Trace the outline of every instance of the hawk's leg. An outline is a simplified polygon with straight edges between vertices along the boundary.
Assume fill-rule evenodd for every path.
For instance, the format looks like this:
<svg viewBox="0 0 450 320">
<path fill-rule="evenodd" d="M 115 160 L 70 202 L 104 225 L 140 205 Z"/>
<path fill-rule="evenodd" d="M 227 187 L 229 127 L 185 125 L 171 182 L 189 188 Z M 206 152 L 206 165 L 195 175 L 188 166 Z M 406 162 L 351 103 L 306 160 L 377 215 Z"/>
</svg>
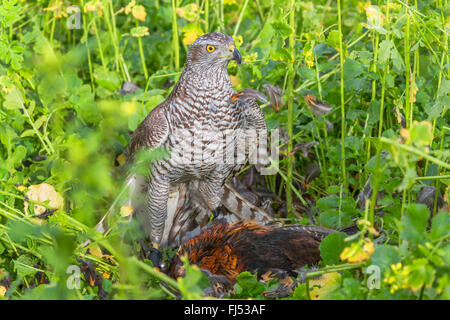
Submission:
<svg viewBox="0 0 450 320">
<path fill-rule="evenodd" d="M 200 194 L 209 210 L 213 211 L 215 214 L 219 209 L 218 208 L 220 205 L 224 192 L 224 188 L 222 183 L 222 179 L 219 179 L 219 177 L 214 177 L 207 180 L 201 181 L 198 189 Z"/>
<path fill-rule="evenodd" d="M 149 183 L 148 194 L 149 198 L 148 203 L 148 217 L 145 218 L 144 226 L 151 239 L 152 243 L 156 249 L 161 242 L 166 218 L 167 218 L 167 205 L 170 185 L 168 180 L 165 176 L 158 174 L 152 176 Z"/>
</svg>

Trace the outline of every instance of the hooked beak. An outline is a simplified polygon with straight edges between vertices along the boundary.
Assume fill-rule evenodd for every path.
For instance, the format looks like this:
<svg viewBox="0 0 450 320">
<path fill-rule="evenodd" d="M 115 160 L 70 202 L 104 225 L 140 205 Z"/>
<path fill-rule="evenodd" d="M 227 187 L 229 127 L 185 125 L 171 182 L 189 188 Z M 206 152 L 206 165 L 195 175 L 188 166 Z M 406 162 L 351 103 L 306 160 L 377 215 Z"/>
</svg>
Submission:
<svg viewBox="0 0 450 320">
<path fill-rule="evenodd" d="M 241 56 L 239 52 L 235 47 L 232 54 L 232 56 L 231 60 L 235 60 L 237 64 L 241 64 L 242 61 Z"/>
</svg>

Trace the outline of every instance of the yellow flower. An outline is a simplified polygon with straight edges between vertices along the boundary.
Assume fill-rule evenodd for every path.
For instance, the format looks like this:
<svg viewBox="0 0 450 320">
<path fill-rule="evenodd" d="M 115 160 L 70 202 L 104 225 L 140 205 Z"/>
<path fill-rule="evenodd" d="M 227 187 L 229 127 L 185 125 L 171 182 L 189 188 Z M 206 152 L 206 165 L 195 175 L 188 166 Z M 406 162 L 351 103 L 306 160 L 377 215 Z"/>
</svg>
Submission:
<svg viewBox="0 0 450 320">
<path fill-rule="evenodd" d="M 372 25 L 377 26 L 382 26 L 384 22 L 385 18 L 385 17 L 381 12 L 378 6 L 368 5 L 364 7 L 368 22 Z"/>
<path fill-rule="evenodd" d="M 243 44 L 243 37 L 240 35 L 232 37 L 234 38 L 236 47 L 240 48 L 239 47 Z"/>
<path fill-rule="evenodd" d="M 398 285 L 392 285 L 390 291 L 391 295 L 392 294 L 399 289 Z"/>
<path fill-rule="evenodd" d="M 146 12 L 144 7 L 141 5 L 137 5 L 132 8 L 132 14 L 134 18 L 141 21 L 145 21 L 146 16 Z"/>
<path fill-rule="evenodd" d="M 401 262 L 399 262 L 396 264 L 391 265 L 391 269 L 395 272 L 401 269 L 402 267 L 402 266 Z"/>
<path fill-rule="evenodd" d="M 358 2 L 357 6 L 360 12 L 363 13 L 365 12 L 365 8 L 370 5 L 371 5 L 370 1 L 360 2 L 362 1 Z"/>
<path fill-rule="evenodd" d="M 370 239 L 366 238 L 361 242 L 353 243 L 348 247 L 343 250 L 340 256 L 340 260 L 347 260 L 352 263 L 357 263 L 362 262 L 368 260 L 374 251 L 373 243 Z"/>
<path fill-rule="evenodd" d="M 125 8 L 125 14 L 127 15 L 131 12 L 133 7 L 134 7 L 136 3 L 134 0 L 130 2 Z"/>
<path fill-rule="evenodd" d="M 44 8 L 44 11 L 49 11 L 54 12 L 54 16 L 57 18 L 66 17 L 69 15 L 66 13 L 66 9 L 63 5 L 63 2 L 61 1 L 55 1 L 51 7 Z"/>
<path fill-rule="evenodd" d="M 133 208 L 131 206 L 127 206 L 125 205 L 120 208 L 120 213 L 122 217 L 127 217 L 131 215 L 133 211 Z"/>
<path fill-rule="evenodd" d="M 198 4 L 192 3 L 182 7 L 178 8 L 177 7 L 176 12 L 178 16 L 187 20 L 190 22 L 198 21 L 200 12 Z"/>
<path fill-rule="evenodd" d="M 304 52 L 304 55 L 306 64 L 311 68 L 314 66 L 314 61 L 313 50 L 312 48 Z"/>
<path fill-rule="evenodd" d="M 101 2 L 97 0 L 93 0 L 95 1 L 90 1 L 85 4 L 84 8 L 84 12 L 98 12 L 96 13 L 100 16 L 102 16 L 103 12 L 103 6 Z"/>
<path fill-rule="evenodd" d="M 369 220 L 365 219 L 361 219 L 357 221 L 357 223 L 358 227 L 362 230 L 366 230 L 370 233 L 376 236 L 380 235 L 379 234 L 378 232 L 373 226 L 370 222 Z"/>
<path fill-rule="evenodd" d="M 257 60 L 258 56 L 259 55 L 255 52 L 247 55 L 244 55 L 243 59 L 244 63 L 251 63 Z"/>
<path fill-rule="evenodd" d="M 198 24 L 194 23 L 189 23 L 182 28 L 183 35 L 183 39 L 182 40 L 185 45 L 189 45 L 193 43 L 197 38 L 203 34 L 203 30 L 202 29 Z"/>
</svg>

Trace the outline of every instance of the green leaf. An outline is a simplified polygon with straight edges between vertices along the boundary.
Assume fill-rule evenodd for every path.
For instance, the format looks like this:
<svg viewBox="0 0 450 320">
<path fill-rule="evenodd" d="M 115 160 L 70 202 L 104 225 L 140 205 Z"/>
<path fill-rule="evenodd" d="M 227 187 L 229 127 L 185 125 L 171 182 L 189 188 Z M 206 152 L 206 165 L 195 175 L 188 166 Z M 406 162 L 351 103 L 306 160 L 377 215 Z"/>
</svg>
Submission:
<svg viewBox="0 0 450 320">
<path fill-rule="evenodd" d="M 412 290 L 416 291 L 421 289 L 423 285 L 430 286 L 433 282 L 435 278 L 435 271 L 425 258 L 423 258 L 414 260 L 412 264 L 408 265 L 405 267 L 409 272 L 407 280 L 408 285 Z"/>
<path fill-rule="evenodd" d="M 291 296 L 285 300 L 307 300 L 308 298 L 306 294 L 306 283 L 305 285 L 304 283 L 297 286 Z"/>
<path fill-rule="evenodd" d="M 435 102 L 432 102 L 425 105 L 425 111 L 428 115 L 428 116 L 427 120 L 432 121 L 430 120 L 434 120 L 440 117 L 445 107 L 445 105 L 439 101 Z M 448 102 L 447 106 L 450 105 L 450 99 L 448 99 L 447 104 Z"/>
<path fill-rule="evenodd" d="M 34 129 L 28 129 L 23 132 L 22 133 L 20 136 L 21 138 L 31 136 L 35 134 L 35 133 Z"/>
<path fill-rule="evenodd" d="M 376 100 L 374 100 L 370 102 L 370 103 L 368 111 L 369 113 L 369 122 L 372 126 L 373 125 L 379 122 L 380 118 L 380 101 Z"/>
<path fill-rule="evenodd" d="M 339 233 L 334 233 L 330 234 L 323 239 L 320 244 L 319 248 L 321 255 L 323 261 L 325 265 L 332 265 L 340 263 L 340 255 L 343 250 L 350 243 L 345 242 L 346 234 L 341 232 Z"/>
<path fill-rule="evenodd" d="M 432 225 L 430 233 L 430 236 L 433 241 L 437 241 L 441 238 L 450 234 L 450 216 L 449 212 L 442 211 L 432 218 Z"/>
<path fill-rule="evenodd" d="M 416 244 L 424 241 L 427 222 L 430 213 L 427 207 L 423 204 L 414 204 L 414 203 L 407 206 L 406 211 L 401 221 L 401 230 L 400 237 L 403 239 L 408 241 L 413 244 Z"/>
<path fill-rule="evenodd" d="M 265 285 L 257 280 L 257 276 L 252 274 L 249 272 L 243 272 L 236 277 L 236 283 L 234 287 L 236 292 L 236 297 L 255 297 L 262 294 L 265 289 Z"/>
<path fill-rule="evenodd" d="M 391 50 L 391 60 L 392 58 L 394 68 L 398 70 L 399 71 L 403 71 L 404 69 L 404 63 L 402 57 L 398 51 L 395 45 L 394 44 Z"/>
<path fill-rule="evenodd" d="M 285 38 L 286 38 L 292 34 L 293 33 L 293 29 L 291 28 L 289 24 L 286 23 L 281 21 L 277 21 L 272 23 L 272 26 L 275 31 L 276 32 L 281 36 Z"/>
<path fill-rule="evenodd" d="M 354 200 L 350 197 L 342 197 L 341 199 L 335 195 L 324 197 L 318 200 L 316 206 L 322 211 L 319 215 L 318 221 L 322 225 L 330 228 L 339 229 L 346 227 L 352 224 L 352 219 L 358 212 L 355 206 Z"/>
<path fill-rule="evenodd" d="M 35 127 L 38 129 L 40 128 L 47 119 L 47 115 L 43 115 L 37 119 L 34 123 Z"/>
<path fill-rule="evenodd" d="M 399 252 L 397 248 L 393 246 L 387 245 L 380 245 L 375 247 L 374 253 L 371 256 L 370 260 L 372 265 L 377 265 L 380 269 L 382 273 L 388 270 L 391 265 L 401 261 L 401 257 Z"/>
<path fill-rule="evenodd" d="M 275 50 L 271 50 L 270 55 L 271 59 L 272 59 L 276 61 L 280 60 L 283 61 L 292 61 L 292 57 L 288 50 L 287 50 L 284 48 L 276 48 Z"/>
<path fill-rule="evenodd" d="M 337 50 L 339 50 L 339 31 L 337 30 L 332 30 L 328 35 L 326 42 L 328 45 L 336 49 Z"/>
<path fill-rule="evenodd" d="M 94 73 L 94 77 L 98 85 L 110 91 L 114 91 L 120 88 L 121 82 L 120 78 L 117 74 L 116 72 L 110 71 L 105 71 L 102 69 L 96 69 Z"/>
<path fill-rule="evenodd" d="M 391 54 L 391 51 L 393 47 L 393 42 L 390 40 L 384 40 L 380 43 L 379 47 L 378 58 L 378 63 L 383 64 L 388 60 Z"/>
<path fill-rule="evenodd" d="M 344 64 L 344 74 L 346 78 L 353 78 L 357 77 L 363 73 L 364 69 L 363 65 L 359 62 L 351 59 L 347 59 Z"/>
<path fill-rule="evenodd" d="M 342 290 L 345 294 L 348 300 L 349 299 L 358 300 L 362 300 L 366 298 L 364 294 L 367 289 L 363 287 L 361 282 L 353 278 L 345 278 L 342 283 Z"/>
<path fill-rule="evenodd" d="M 328 209 L 337 208 L 339 204 L 339 197 L 335 195 L 331 195 L 331 196 L 324 197 L 319 199 L 316 204 L 319 209 L 324 210 Z"/>
<path fill-rule="evenodd" d="M 93 123 L 100 121 L 102 119 L 102 115 L 97 104 L 95 103 L 94 96 L 89 85 L 82 85 L 79 89 L 75 95 L 70 96 L 69 101 L 74 104 L 78 114 L 82 119 L 88 122 Z"/>
<path fill-rule="evenodd" d="M 25 276 L 34 275 L 38 270 L 33 267 L 34 263 L 32 258 L 28 255 L 25 254 L 20 256 L 19 255 L 18 259 L 14 260 L 14 270 L 19 274 L 17 275 Z"/>
<path fill-rule="evenodd" d="M 23 100 L 20 91 L 16 88 L 14 88 L 6 95 L 5 100 L 2 105 L 6 109 L 12 110 L 21 108 Z"/>
<path fill-rule="evenodd" d="M 438 95 L 443 97 L 446 96 L 450 94 L 450 80 L 444 79 L 443 78 L 441 86 L 439 90 Z"/>
<path fill-rule="evenodd" d="M 27 149 L 22 145 L 18 145 L 15 150 L 12 158 L 13 160 L 13 164 L 16 165 L 20 163 L 26 156 L 27 152 Z"/>
<path fill-rule="evenodd" d="M 423 122 L 414 122 L 409 130 L 409 134 L 410 140 L 415 145 L 419 147 L 430 145 L 433 139 L 432 126 L 431 122 L 425 121 L 421 121 Z"/>
</svg>

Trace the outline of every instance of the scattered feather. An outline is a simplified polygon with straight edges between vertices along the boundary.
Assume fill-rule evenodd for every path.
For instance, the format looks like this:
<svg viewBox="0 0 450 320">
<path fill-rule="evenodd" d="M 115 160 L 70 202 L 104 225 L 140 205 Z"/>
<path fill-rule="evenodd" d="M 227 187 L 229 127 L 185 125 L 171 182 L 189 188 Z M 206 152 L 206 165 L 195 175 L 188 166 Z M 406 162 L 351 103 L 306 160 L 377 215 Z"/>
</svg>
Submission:
<svg viewBox="0 0 450 320">
<path fill-rule="evenodd" d="M 264 84 L 263 86 L 266 90 L 269 96 L 271 106 L 276 112 L 280 111 L 284 104 L 283 98 L 283 94 L 282 89 L 277 86 L 272 85 L 268 84 Z"/>
<path fill-rule="evenodd" d="M 319 100 L 314 96 L 309 94 L 305 97 L 308 107 L 315 116 L 320 116 L 328 114 L 332 109 L 332 107 L 326 103 L 323 102 Z"/>
</svg>

